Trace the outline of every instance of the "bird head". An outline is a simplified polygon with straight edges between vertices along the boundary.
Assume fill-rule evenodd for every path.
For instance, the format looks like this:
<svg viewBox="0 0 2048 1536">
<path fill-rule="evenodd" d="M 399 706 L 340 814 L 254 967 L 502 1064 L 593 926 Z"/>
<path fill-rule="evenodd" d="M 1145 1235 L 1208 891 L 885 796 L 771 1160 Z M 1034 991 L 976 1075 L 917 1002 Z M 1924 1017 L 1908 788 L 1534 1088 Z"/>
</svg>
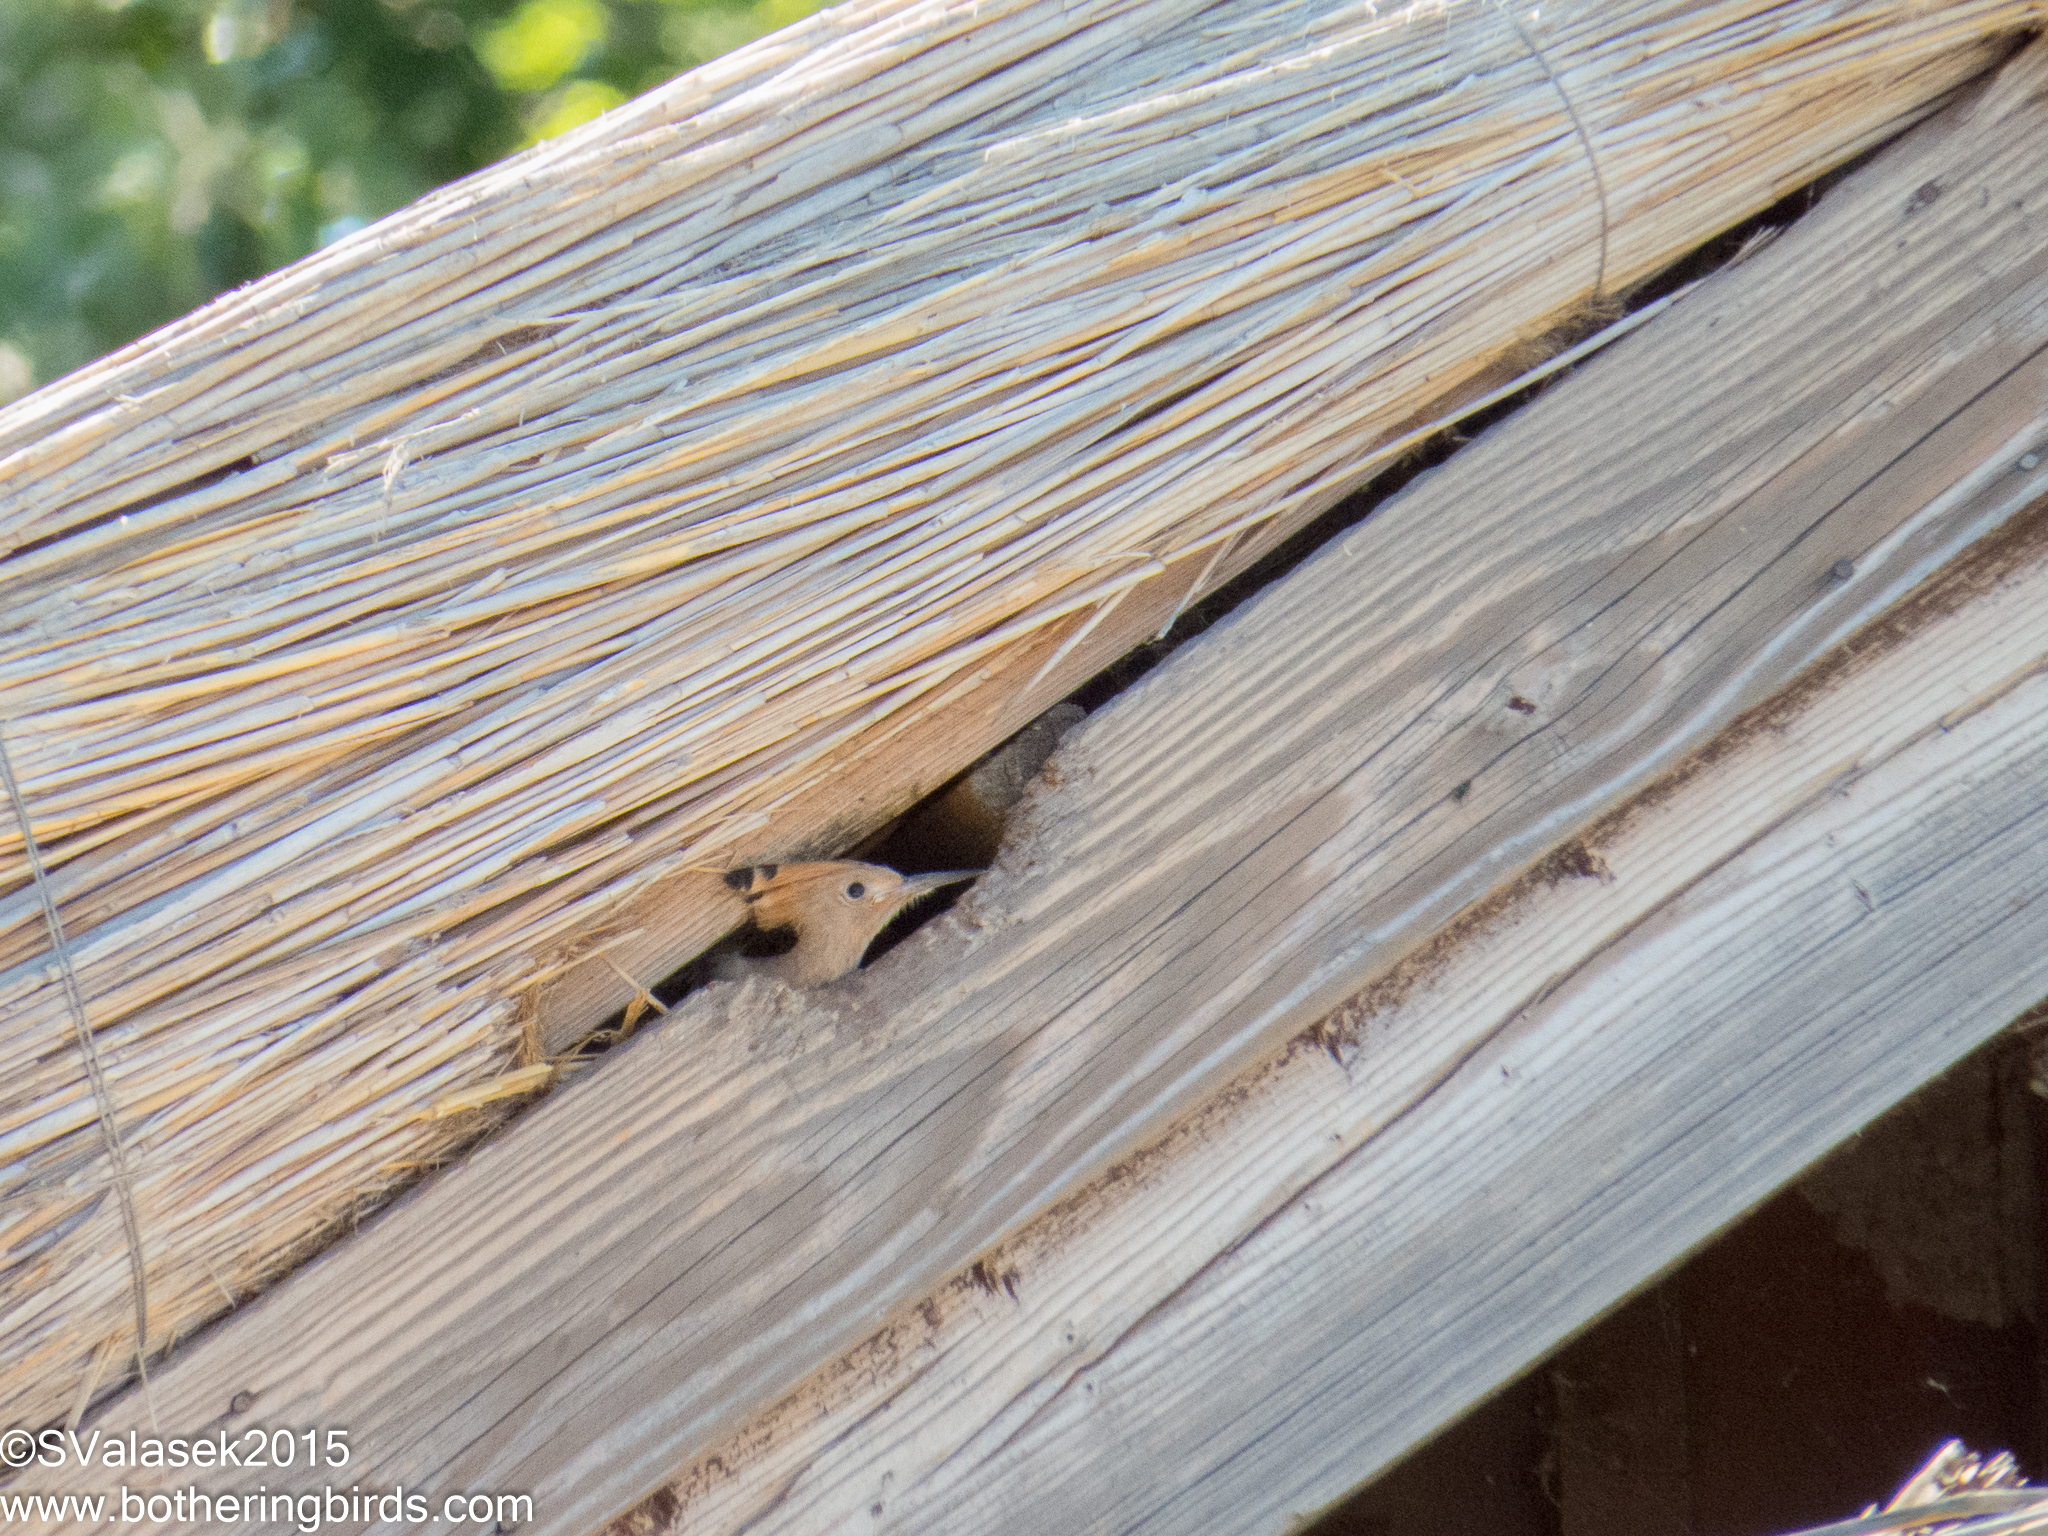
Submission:
<svg viewBox="0 0 2048 1536">
<path fill-rule="evenodd" d="M 794 928 L 797 946 L 768 967 L 799 986 L 839 977 L 856 968 L 870 943 L 892 919 L 910 903 L 941 888 L 976 878 L 980 871 L 945 871 L 906 877 L 887 867 L 858 861 L 835 860 L 789 864 L 766 864 L 729 871 L 724 882 L 747 902 L 753 922 L 761 929 Z"/>
</svg>

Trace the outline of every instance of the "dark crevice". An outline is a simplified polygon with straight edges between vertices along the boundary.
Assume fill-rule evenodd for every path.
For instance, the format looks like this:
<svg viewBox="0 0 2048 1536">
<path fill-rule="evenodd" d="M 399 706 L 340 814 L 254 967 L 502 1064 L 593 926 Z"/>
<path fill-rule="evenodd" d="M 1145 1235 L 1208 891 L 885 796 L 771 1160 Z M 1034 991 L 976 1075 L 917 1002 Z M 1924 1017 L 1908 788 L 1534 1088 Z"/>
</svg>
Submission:
<svg viewBox="0 0 2048 1536">
<path fill-rule="evenodd" d="M 1575 370 L 1568 368 L 1446 426 L 1284 541 L 1243 572 L 1184 611 L 1164 637 L 1141 643 L 1081 686 L 1069 698 L 1091 713 L 1143 676 L 1180 645 L 1198 635 L 1263 588 L 1285 577 L 1323 546 L 1363 522 L 1378 506 L 1423 472 L 1448 460 L 1461 446 L 1514 413 Z M 1525 372 L 1614 321 L 1676 292 L 1734 261 L 1756 242 L 1773 237 L 1815 207 L 1826 191 L 1879 151 L 1873 149 L 1690 252 L 1599 309 L 1583 313 L 1510 350 L 1507 360 L 1509 376 Z"/>
<path fill-rule="evenodd" d="M 1236 371 L 1238 365 L 1234 364 L 1212 375 L 1206 376 L 1114 422 L 1100 440 L 1109 441 L 1132 434 L 1145 423 L 1169 411 L 1195 395 L 1210 388 Z"/>
<path fill-rule="evenodd" d="M 256 468 L 256 460 L 249 455 L 85 520 L 67 524 L 45 536 L 25 542 L 7 553 L 5 559 L 12 560 L 75 538 L 220 482 L 232 476 Z M 0 564 L 0 574 L 4 574 L 4 564 Z"/>
<path fill-rule="evenodd" d="M 0 579 L 4 579 L 4 560 L 17 559 L 84 535 L 221 482 L 276 457 L 288 445 L 280 444 L 261 449 L 85 520 L 67 523 L 51 532 L 15 547 L 0 560 Z M 547 339 L 566 327 L 566 322 L 522 326 L 489 340 L 461 359 L 399 390 L 392 397 L 409 394 L 476 368 L 534 342 Z M 424 462 L 433 455 L 423 454 L 414 463 Z"/>
<path fill-rule="evenodd" d="M 460 359 L 419 380 L 403 393 L 411 393 L 473 370 L 531 344 L 551 338 L 567 327 L 568 321 L 520 326 L 491 339 Z"/>
</svg>

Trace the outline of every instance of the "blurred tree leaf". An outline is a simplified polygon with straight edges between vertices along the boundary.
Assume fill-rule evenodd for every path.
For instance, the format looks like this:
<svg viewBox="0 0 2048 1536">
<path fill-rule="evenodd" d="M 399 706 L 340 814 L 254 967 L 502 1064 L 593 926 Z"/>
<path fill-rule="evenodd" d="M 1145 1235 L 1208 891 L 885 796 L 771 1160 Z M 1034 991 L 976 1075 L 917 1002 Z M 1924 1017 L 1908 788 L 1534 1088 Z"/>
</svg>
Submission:
<svg viewBox="0 0 2048 1536">
<path fill-rule="evenodd" d="M 598 0 L 523 0 L 506 20 L 483 31 L 476 41 L 476 51 L 496 81 L 510 91 L 539 91 L 548 89 L 602 45 L 608 34 L 608 14 Z"/>
<path fill-rule="evenodd" d="M 813 0 L 59 0 L 0 0 L 0 404 L 182 315 L 218 293 L 283 265 L 526 143 L 562 132 L 673 75 L 811 12 Z"/>
</svg>

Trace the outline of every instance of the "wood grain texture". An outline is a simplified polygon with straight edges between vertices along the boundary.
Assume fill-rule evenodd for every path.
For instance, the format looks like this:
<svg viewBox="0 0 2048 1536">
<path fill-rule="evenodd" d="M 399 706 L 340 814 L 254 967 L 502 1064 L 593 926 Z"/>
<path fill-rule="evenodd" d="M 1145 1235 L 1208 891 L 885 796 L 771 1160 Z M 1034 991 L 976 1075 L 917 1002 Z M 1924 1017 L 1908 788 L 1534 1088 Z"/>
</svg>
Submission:
<svg viewBox="0 0 2048 1536">
<path fill-rule="evenodd" d="M 484 1128 L 449 1113 L 592 1028 L 647 984 L 733 921 L 734 908 L 704 869 L 839 853 L 1159 623 L 1205 571 L 1218 580 L 1355 487 L 1413 429 L 1556 324 L 1922 116 L 2042 18 L 2041 0 L 1576 0 L 1513 18 L 1489 0 L 1393 9 L 1341 0 L 849 0 L 355 234 L 0 412 L 0 710 L 132 1161 L 141 1243 L 126 1245 L 105 1193 L 106 1147 L 67 1001 L 14 817 L 0 826 L 0 1244 L 0 1419 L 63 1413 L 109 1337 L 136 1332 L 125 1245 L 143 1248 L 155 1337 L 185 1334 Z"/>
<path fill-rule="evenodd" d="M 539 1528 L 716 1531 L 1273 1531 L 1360 1480 L 2048 990 L 2048 261 L 2048 49 L 2035 47 L 1979 95 L 1863 168 L 1804 222 L 1499 427 L 1074 731 L 1003 861 L 964 904 L 868 972 L 811 993 L 716 987 L 395 1212 L 198 1345 L 157 1384 L 166 1423 L 346 1423 L 363 1485 L 532 1490 Z"/>
</svg>

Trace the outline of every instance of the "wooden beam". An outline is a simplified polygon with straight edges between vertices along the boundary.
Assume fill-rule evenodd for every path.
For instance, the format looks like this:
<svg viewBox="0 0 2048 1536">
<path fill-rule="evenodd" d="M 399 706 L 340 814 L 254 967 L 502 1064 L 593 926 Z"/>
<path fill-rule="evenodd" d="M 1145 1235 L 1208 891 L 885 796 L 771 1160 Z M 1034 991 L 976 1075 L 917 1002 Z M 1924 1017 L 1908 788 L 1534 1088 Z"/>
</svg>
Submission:
<svg viewBox="0 0 2048 1536">
<path fill-rule="evenodd" d="M 348 1424 L 361 1485 L 530 1491 L 538 1530 L 581 1530 L 1276 1531 L 1368 1476 L 2048 991 L 2048 47 L 2033 47 L 1982 93 L 1876 159 L 1788 234 L 1496 429 L 1075 731 L 1005 857 L 967 902 L 866 973 L 812 993 L 720 986 L 185 1356 L 156 1386 L 167 1424 Z"/>
</svg>

